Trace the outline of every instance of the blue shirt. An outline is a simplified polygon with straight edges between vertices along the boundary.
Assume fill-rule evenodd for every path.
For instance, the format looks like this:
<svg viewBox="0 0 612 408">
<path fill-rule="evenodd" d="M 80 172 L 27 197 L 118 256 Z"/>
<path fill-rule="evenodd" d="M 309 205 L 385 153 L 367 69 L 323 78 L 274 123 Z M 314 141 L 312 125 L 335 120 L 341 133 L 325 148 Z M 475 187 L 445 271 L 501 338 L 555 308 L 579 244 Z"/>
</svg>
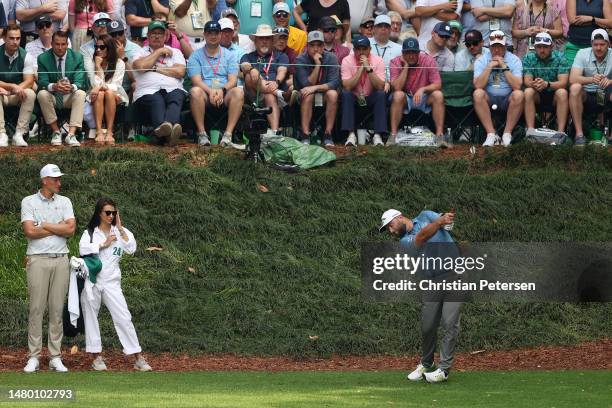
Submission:
<svg viewBox="0 0 612 408">
<path fill-rule="evenodd" d="M 485 89 L 489 95 L 498 96 L 507 96 L 512 92 L 512 88 L 506 80 L 504 72 L 500 69 L 493 69 L 489 77 L 487 85 Z M 504 56 L 504 61 L 514 76 L 522 78 L 522 62 L 517 56 L 507 51 Z M 484 54 L 474 62 L 474 78 L 476 78 L 482 74 L 491 60 L 493 55 L 489 52 Z"/>
<path fill-rule="evenodd" d="M 412 220 L 413 226 L 412 230 L 406 233 L 400 240 L 400 244 L 403 246 L 410 246 L 414 245 L 414 240 L 418 232 L 441 216 L 441 214 L 429 210 L 425 210 Z M 453 243 L 454 241 L 449 232 L 442 228 L 441 228 L 426 242 L 431 243 Z"/>
<path fill-rule="evenodd" d="M 150 0 L 128 0 L 125 4 L 125 16 L 131 15 L 135 15 L 139 17 L 153 18 L 154 12 Z M 146 35 L 143 35 L 143 31 L 144 27 L 130 27 L 131 37 L 146 37 Z M 159 3 L 163 6 L 169 8 L 169 0 L 159 0 Z"/>
<path fill-rule="evenodd" d="M 228 75 L 238 75 L 238 66 L 235 53 L 223 47 L 219 47 L 219 50 L 215 56 L 210 56 L 207 51 L 207 47 L 202 47 L 192 53 L 188 61 L 187 66 L 188 73 L 191 78 L 196 75 L 200 75 L 204 83 L 209 87 L 223 87 L 228 81 Z M 213 83 L 213 78 L 218 80 L 217 86 Z"/>
<path fill-rule="evenodd" d="M 228 8 L 228 7 L 225 0 L 217 0 L 215 9 L 212 13 L 211 17 L 213 21 L 217 21 L 221 18 L 221 14 L 224 10 Z"/>
<path fill-rule="evenodd" d="M 239 62 L 249 62 L 254 69 L 258 70 L 263 79 L 270 81 L 274 81 L 276 78 L 278 68 L 282 66 L 286 67 L 289 63 L 289 59 L 285 53 L 274 51 L 272 55 L 261 56 L 255 51 L 244 55 Z"/>
</svg>

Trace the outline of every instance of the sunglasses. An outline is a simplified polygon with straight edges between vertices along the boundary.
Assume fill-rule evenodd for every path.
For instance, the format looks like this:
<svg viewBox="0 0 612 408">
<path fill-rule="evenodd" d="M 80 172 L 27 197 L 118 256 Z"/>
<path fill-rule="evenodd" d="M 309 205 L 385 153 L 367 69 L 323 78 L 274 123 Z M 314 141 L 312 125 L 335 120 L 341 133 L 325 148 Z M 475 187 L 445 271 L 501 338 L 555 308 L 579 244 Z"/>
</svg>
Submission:
<svg viewBox="0 0 612 408">
<path fill-rule="evenodd" d="M 535 41 L 540 44 L 538 44 L 539 46 L 542 42 L 544 44 L 548 44 L 548 45 L 552 44 L 552 40 L 546 37 L 537 37 L 536 35 Z"/>
<path fill-rule="evenodd" d="M 500 34 L 496 34 L 498 35 L 490 35 L 489 38 L 491 40 L 501 40 L 505 39 L 505 36 Z"/>
<path fill-rule="evenodd" d="M 110 36 L 114 38 L 124 35 L 124 31 L 120 31 L 118 32 L 114 32 L 109 34 Z"/>
<path fill-rule="evenodd" d="M 367 29 L 372 29 L 374 27 L 374 23 L 370 23 L 372 22 L 361 25 L 361 27 L 363 27 Z"/>
<path fill-rule="evenodd" d="M 97 45 L 97 44 L 94 46 L 95 50 L 106 50 L 107 48 L 107 46 L 103 44 L 101 45 Z"/>
<path fill-rule="evenodd" d="M 337 28 L 331 28 L 323 30 L 324 33 L 335 33 L 337 30 Z"/>
<path fill-rule="evenodd" d="M 115 211 L 107 210 L 103 212 L 108 216 L 116 216 L 117 212 L 115 209 Z"/>
<path fill-rule="evenodd" d="M 52 24 L 51 22 L 45 22 L 37 25 L 37 29 L 50 28 Z"/>
<path fill-rule="evenodd" d="M 106 26 L 108 22 L 105 20 L 99 20 L 94 23 L 95 26 L 100 27 L 104 27 Z"/>
<path fill-rule="evenodd" d="M 468 47 L 469 48 L 478 46 L 480 43 L 479 41 L 475 41 L 473 42 L 467 42 L 465 43 L 466 47 Z"/>
<path fill-rule="evenodd" d="M 278 12 L 274 15 L 277 17 L 284 18 L 288 18 L 289 16 L 289 14 L 285 12 Z"/>
</svg>

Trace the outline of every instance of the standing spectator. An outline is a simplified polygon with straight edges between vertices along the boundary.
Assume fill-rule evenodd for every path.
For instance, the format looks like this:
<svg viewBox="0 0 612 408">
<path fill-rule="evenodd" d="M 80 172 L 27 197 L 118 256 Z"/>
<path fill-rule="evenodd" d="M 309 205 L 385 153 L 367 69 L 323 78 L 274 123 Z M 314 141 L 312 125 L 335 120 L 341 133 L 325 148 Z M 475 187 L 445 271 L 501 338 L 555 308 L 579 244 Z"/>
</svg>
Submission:
<svg viewBox="0 0 612 408">
<path fill-rule="evenodd" d="M 409 37 L 417 37 L 420 30 L 421 21 L 420 17 L 417 16 L 415 7 L 417 2 L 413 0 L 386 0 L 387 6 L 390 11 L 386 14 L 392 19 L 391 36 L 391 40 L 397 42 Z"/>
<path fill-rule="evenodd" d="M 451 36 L 450 25 L 445 22 L 439 22 L 434 28 L 432 32 L 431 38 L 427 43 L 425 50 L 426 53 L 433 57 L 440 71 L 453 71 L 454 67 L 454 55 L 446 46 L 448 40 Z"/>
<path fill-rule="evenodd" d="M 191 111 L 196 127 L 199 145 L 210 145 L 210 141 L 205 130 L 205 112 L 207 107 L 214 107 L 218 109 L 224 107 L 228 110 L 227 125 L 220 143 L 223 146 L 229 146 L 232 141 L 233 132 L 241 114 L 244 101 L 244 93 L 242 88 L 237 87 L 238 64 L 235 53 L 229 51 L 220 45 L 221 35 L 221 25 L 217 22 L 211 21 L 206 23 L 204 33 L 206 43 L 205 47 L 195 51 L 188 63 L 188 73 L 192 83 L 190 94 L 190 103 Z"/>
<path fill-rule="evenodd" d="M 610 87 L 612 83 L 612 49 L 610 49 L 610 40 L 607 32 L 602 29 L 595 29 L 591 35 L 591 47 L 578 51 L 570 72 L 570 89 L 569 104 L 576 132 L 575 145 L 583 146 L 585 142 L 582 120 L 584 110 L 592 112 L 601 111 L 606 104 L 610 104 Z"/>
<path fill-rule="evenodd" d="M 237 13 L 237 17 L 240 21 L 240 27 L 239 32 L 243 34 L 250 35 L 254 33 L 259 25 L 265 24 L 272 26 L 274 25 L 274 21 L 272 17 L 273 4 L 281 0 L 226 0 L 227 5 L 234 8 Z"/>
<path fill-rule="evenodd" d="M 42 348 L 43 324 L 43 315 L 48 307 L 48 334 L 49 368 L 53 371 L 64 372 L 68 371 L 61 361 L 61 347 L 63 332 L 62 311 L 68 288 L 69 268 L 67 239 L 74 235 L 76 224 L 72 204 L 69 198 L 59 195 L 61 184 L 60 178 L 64 175 L 56 164 L 47 164 L 40 170 L 41 188 L 37 193 L 24 198 L 21 203 L 21 221 L 23 230 L 28 242 L 26 253 L 26 271 L 28 287 L 29 314 L 28 319 L 28 336 L 29 360 L 23 370 L 27 373 L 32 373 L 40 369 L 39 360 Z"/>
<path fill-rule="evenodd" d="M 371 46 L 368 38 L 358 34 L 353 39 L 354 54 L 344 59 L 341 65 L 342 90 L 342 130 L 350 132 L 345 144 L 355 146 L 357 142 L 355 131 L 356 127 L 355 118 L 355 106 L 356 102 L 360 107 L 366 107 L 372 110 L 374 114 L 374 127 L 375 133 L 373 139 L 373 145 L 383 145 L 381 134 L 386 133 L 387 129 L 386 95 L 384 91 L 385 83 L 385 65 L 382 58 L 371 54 Z"/>
<path fill-rule="evenodd" d="M 274 5 L 273 12 L 273 17 L 277 28 L 278 27 L 283 27 L 289 29 L 288 42 L 288 47 L 294 50 L 296 55 L 300 55 L 306 46 L 307 36 L 306 32 L 295 27 L 289 25 L 290 9 L 287 3 L 283 2 L 279 2 Z"/>
<path fill-rule="evenodd" d="M 567 87 L 570 67 L 564 55 L 560 52 L 553 49 L 553 40 L 550 34 L 543 32 L 536 34 L 534 45 L 536 52 L 530 52 L 523 58 L 523 67 L 525 88 L 524 92 L 525 102 L 524 113 L 528 136 L 535 131 L 536 105 L 556 107 L 557 131 L 564 134 L 569 112 Z"/>
<path fill-rule="evenodd" d="M 302 137 L 304 143 L 308 144 L 310 137 L 310 125 L 312 117 L 314 104 L 325 106 L 325 128 L 323 138 L 324 146 L 333 146 L 333 130 L 337 111 L 338 91 L 340 80 L 338 65 L 338 61 L 335 55 L 323 49 L 324 41 L 323 34 L 319 31 L 311 31 L 308 35 L 308 43 L 306 51 L 297 58 L 298 64 L 295 75 L 295 87 L 300 93 L 300 110 Z M 319 103 L 315 100 L 320 97 Z"/>
<path fill-rule="evenodd" d="M 16 5 L 16 17 L 20 24 L 25 39 L 25 43 L 32 41 L 36 38 L 36 20 L 38 16 L 45 14 L 49 15 L 53 23 L 53 32 L 63 29 L 63 21 L 66 15 L 68 7 L 68 0 L 52 0 L 48 1 L 34 0 L 17 0 Z"/>
<path fill-rule="evenodd" d="M 359 34 L 360 34 L 368 38 L 372 38 L 373 36 L 373 31 L 375 19 L 371 16 L 365 16 L 362 20 L 359 27 Z"/>
<path fill-rule="evenodd" d="M 167 28 L 166 32 L 165 45 L 172 48 L 175 48 L 181 51 L 186 59 L 188 59 L 193 51 L 189 38 L 180 31 L 177 27 L 176 22 L 168 22 L 167 16 L 161 13 L 156 13 L 153 20 L 163 22 Z M 145 40 L 143 44 L 144 46 L 148 45 L 148 40 Z"/>
<path fill-rule="evenodd" d="M 148 25 L 153 19 L 155 13 L 161 13 L 167 16 L 170 13 L 168 0 L 126 0 L 125 5 L 125 13 L 127 25 L 130 27 L 131 40 L 135 42 L 141 46 L 148 35 Z"/>
<path fill-rule="evenodd" d="M 390 80 L 389 73 L 389 64 L 392 59 L 402 54 L 402 47 L 397 43 L 390 41 L 391 21 L 389 17 L 385 15 L 380 15 L 376 17 L 374 27 L 374 36 L 370 40 L 373 52 L 378 56 L 382 58 L 386 66 L 385 77 L 386 84 L 384 89 L 387 94 L 390 90 L 389 82 Z"/>
<path fill-rule="evenodd" d="M 465 32 L 470 31 L 468 30 L 473 30 L 477 22 L 474 16 L 471 11 L 472 9 L 471 0 L 463 0 L 463 6 L 461 12 L 461 21 L 463 28 L 462 39 L 464 39 Z M 558 1 L 564 1 L 560 0 Z"/>
<path fill-rule="evenodd" d="M 483 52 L 488 52 L 488 49 L 483 49 L 484 43 L 482 35 L 478 30 L 469 30 L 465 35 L 465 46 L 455 57 L 455 62 L 454 71 L 474 71 L 474 62 L 481 56 Z"/>
<path fill-rule="evenodd" d="M 40 55 L 37 62 L 38 68 L 38 91 L 37 99 L 40 105 L 45 121 L 51 128 L 53 132 L 50 144 L 58 146 L 62 144 L 61 134 L 58 126 L 56 109 L 65 108 L 71 108 L 71 112 L 68 133 L 64 141 L 67 145 L 75 147 L 81 146 L 76 137 L 76 131 L 82 127 L 83 116 L 87 85 L 87 80 L 82 55 L 68 48 L 68 34 L 62 31 L 58 31 L 53 34 L 52 41 L 52 49 Z"/>
<path fill-rule="evenodd" d="M 538 33 L 548 33 L 555 40 L 555 49 L 560 50 L 564 43 L 560 10 L 553 4 L 552 0 L 530 0 L 526 6 L 523 2 L 518 1 L 512 31 L 512 35 L 514 39 L 514 53 L 520 58 L 524 57 L 528 51 L 535 51 L 535 38 Z"/>
<path fill-rule="evenodd" d="M 444 97 L 441 91 L 441 80 L 435 60 L 428 53 L 420 52 L 417 38 L 409 38 L 403 41 L 402 54 L 391 61 L 391 78 L 393 89 L 390 117 L 391 123 L 391 135 L 386 145 L 393 145 L 402 119 L 404 108 L 407 104 L 409 110 L 416 109 L 428 114 L 433 111 L 433 118 L 436 128 L 435 133 L 439 136 L 443 135 L 445 110 L 444 103 Z"/>
<path fill-rule="evenodd" d="M 416 14 L 421 20 L 419 35 L 418 37 L 420 49 L 425 50 L 428 42 L 431 38 L 431 34 L 434 28 L 439 23 L 459 19 L 459 13 L 462 7 L 462 0 L 452 0 L 448 2 L 444 0 L 417 0 L 415 10 Z"/>
<path fill-rule="evenodd" d="M 476 60 L 474 67 L 474 85 L 476 89 L 473 94 L 474 107 L 480 121 L 487 132 L 487 136 L 483 146 L 492 146 L 500 144 L 500 138 L 495 132 L 491 116 L 491 109 L 497 109 L 507 112 L 504 132 L 502 138 L 503 146 L 509 146 L 512 140 L 512 131 L 520 118 L 523 107 L 524 94 L 521 89 L 522 83 L 522 67 L 521 60 L 506 49 L 507 39 L 502 31 L 492 31 L 489 37 L 490 53 L 485 53 Z"/>
<path fill-rule="evenodd" d="M 222 18 L 229 18 L 233 22 L 234 28 L 234 35 L 233 42 L 242 48 L 247 52 L 252 52 L 256 49 L 253 42 L 248 35 L 242 34 L 240 32 L 240 21 L 237 12 L 232 8 L 228 8 L 222 12 Z"/>
<path fill-rule="evenodd" d="M 489 41 L 490 33 L 494 31 L 502 31 L 506 36 L 507 46 L 512 46 L 512 18 L 514 15 L 516 0 L 471 0 L 471 12 L 475 18 L 476 22 L 473 28 L 482 32 L 485 41 L 485 45 L 489 46 Z"/>
<path fill-rule="evenodd" d="M 341 42 L 336 39 L 336 34 L 337 30 L 341 30 L 340 26 L 337 25 L 335 21 L 332 17 L 323 17 L 320 21 L 320 31 L 323 31 L 324 44 L 323 46 L 325 51 L 335 54 L 338 60 L 339 64 L 341 64 L 343 59 L 350 53 L 349 49 L 341 44 Z"/>
<path fill-rule="evenodd" d="M 36 99 L 36 95 L 33 89 L 34 85 L 34 66 L 26 64 L 26 51 L 19 46 L 21 41 L 21 32 L 19 26 L 11 23 L 3 32 L 4 44 L 0 46 L 0 95 L 1 99 L 0 108 L 0 147 L 8 147 L 8 138 L 5 128 L 5 118 L 3 106 L 19 106 L 19 115 L 15 131 L 12 139 L 13 145 L 21 147 L 27 146 L 23 136 L 29 132 L 30 119 Z"/>
<path fill-rule="evenodd" d="M 112 0 L 69 0 L 68 17 L 69 29 L 72 34 L 72 45 L 74 50 L 79 50 L 82 44 L 92 40 L 92 29 L 94 25 L 94 16 L 101 12 L 111 15 L 115 14 L 114 6 Z"/>
<path fill-rule="evenodd" d="M 165 138 L 171 146 L 177 143 L 182 133 L 182 127 L 180 123 L 180 114 L 186 94 L 183 88 L 183 79 L 186 69 L 186 64 L 183 54 L 178 50 L 164 46 L 166 25 L 158 21 L 153 21 L 148 25 L 147 36 L 149 43 L 134 58 L 133 67 L 136 71 L 135 73 L 136 85 L 133 97 L 133 101 L 139 111 L 148 117 L 154 129 L 154 133 L 158 140 L 163 143 Z"/>
<path fill-rule="evenodd" d="M 206 23 L 211 20 L 208 9 L 208 5 L 212 0 L 169 0 L 170 11 L 176 16 L 175 24 L 178 30 L 186 36 L 193 50 L 201 49 L 204 45 L 204 40 L 202 37 L 202 31 Z"/>
<path fill-rule="evenodd" d="M 335 15 L 342 22 L 345 34 L 344 41 L 349 44 L 351 40 L 351 35 L 350 22 L 351 18 L 349 4 L 347 0 L 303 0 L 299 5 L 294 8 L 293 13 L 294 19 L 297 26 L 304 31 L 312 31 L 318 29 L 322 17 Z M 308 16 L 308 27 L 304 22 L 300 16 L 305 12 Z"/>
<path fill-rule="evenodd" d="M 604 27 L 608 28 L 612 27 L 612 3 L 608 0 L 567 0 L 567 16 L 570 24 L 568 32 L 568 41 L 566 45 L 565 53 L 569 63 L 572 64 L 577 53 L 581 49 L 587 48 L 591 46 L 591 33 L 596 29 L 600 27 Z"/>
</svg>

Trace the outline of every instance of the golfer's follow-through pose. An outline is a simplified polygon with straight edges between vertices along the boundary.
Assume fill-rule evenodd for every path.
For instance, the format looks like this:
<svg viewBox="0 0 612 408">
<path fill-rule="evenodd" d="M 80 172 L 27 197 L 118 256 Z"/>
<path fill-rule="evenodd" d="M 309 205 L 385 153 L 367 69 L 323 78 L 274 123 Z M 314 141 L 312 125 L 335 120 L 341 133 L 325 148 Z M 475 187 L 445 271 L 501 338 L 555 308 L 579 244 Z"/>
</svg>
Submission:
<svg viewBox="0 0 612 408">
<path fill-rule="evenodd" d="M 98 314 L 102 301 L 111 314 L 115 329 L 122 345 L 124 354 L 135 356 L 134 369 L 141 371 L 151 371 L 151 367 L 141 355 L 141 349 L 121 287 L 121 272 L 119 266 L 120 259 L 124 253 L 133 254 L 136 250 L 136 242 L 132 233 L 122 225 L 120 216 L 112 199 L 104 198 L 98 201 L 90 221 L 80 240 L 79 251 L 82 256 L 97 254 L 102 264 L 102 268 L 96 275 L 94 285 L 90 279 L 86 279 L 85 288 L 81 294 L 81 302 L 85 326 L 86 352 L 97 355 L 92 364 L 93 369 L 99 371 L 106 370 L 106 365 L 100 354 L 102 350 L 102 345 L 98 320 Z"/>
<path fill-rule="evenodd" d="M 445 301 L 443 296 L 439 301 L 423 301 L 421 319 L 422 343 L 422 354 L 421 361 L 414 371 L 409 374 L 407 378 L 412 381 L 418 381 L 424 378 L 429 382 L 442 382 L 448 379 L 449 371 L 452 365 L 456 341 L 459 331 L 460 311 L 461 303 Z M 380 231 L 386 230 L 391 234 L 399 238 L 401 246 L 420 248 L 425 244 L 453 244 L 454 240 L 448 231 L 443 227 L 454 224 L 454 213 L 439 214 L 432 211 L 423 211 L 413 219 L 406 218 L 398 210 L 390 209 L 383 213 Z M 444 336 L 441 344 L 439 365 L 437 370 L 434 365 L 434 356 L 437 340 L 437 330 L 441 322 L 444 330 Z"/>
</svg>

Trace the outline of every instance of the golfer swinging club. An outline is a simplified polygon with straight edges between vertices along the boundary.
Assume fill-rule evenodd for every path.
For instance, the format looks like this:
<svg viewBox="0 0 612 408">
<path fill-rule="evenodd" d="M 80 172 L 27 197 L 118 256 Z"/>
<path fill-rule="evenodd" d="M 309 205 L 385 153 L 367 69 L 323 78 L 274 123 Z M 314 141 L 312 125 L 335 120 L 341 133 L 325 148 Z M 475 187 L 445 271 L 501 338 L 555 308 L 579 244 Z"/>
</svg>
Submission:
<svg viewBox="0 0 612 408">
<path fill-rule="evenodd" d="M 423 301 L 421 317 L 422 347 L 422 355 L 421 360 L 415 370 L 408 374 L 407 378 L 412 381 L 420 381 L 423 377 L 427 382 L 434 383 L 446 381 L 453 361 L 454 351 L 459 330 L 461 302 L 455 302 L 445 301 L 443 296 L 441 300 L 433 301 Z M 427 210 L 423 211 L 413 220 L 403 216 L 399 210 L 389 209 L 383 213 L 381 222 L 380 231 L 386 230 L 391 234 L 399 238 L 401 246 L 420 248 L 427 243 L 455 243 L 448 230 L 454 221 L 454 212 L 442 214 Z M 436 370 L 434 363 L 434 354 L 437 341 L 437 331 L 441 321 L 444 332 L 444 336 L 441 344 L 439 365 Z"/>
</svg>

